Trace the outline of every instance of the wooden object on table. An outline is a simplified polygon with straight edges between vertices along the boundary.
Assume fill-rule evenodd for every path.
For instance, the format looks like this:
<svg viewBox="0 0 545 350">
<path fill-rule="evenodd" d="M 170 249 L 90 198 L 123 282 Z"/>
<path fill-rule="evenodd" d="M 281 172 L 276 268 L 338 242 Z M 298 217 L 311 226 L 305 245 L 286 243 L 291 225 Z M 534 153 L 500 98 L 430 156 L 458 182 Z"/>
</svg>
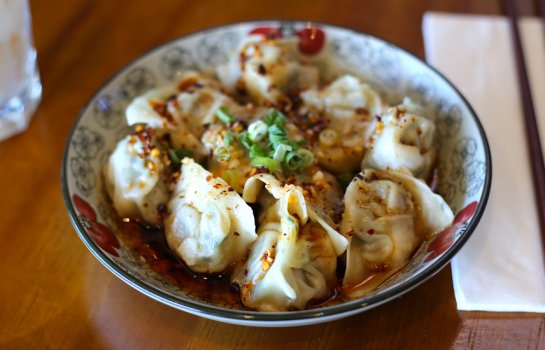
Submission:
<svg viewBox="0 0 545 350">
<path fill-rule="evenodd" d="M 543 253 L 545 250 L 545 168 L 534 103 L 529 80 L 526 62 L 524 55 L 518 23 L 519 18 L 514 0 L 505 0 L 506 9 L 510 22 L 510 31 L 513 44 L 517 73 L 518 82 L 523 109 L 523 114 L 524 126 L 529 155 L 533 186 L 535 193 L 535 202 L 541 236 Z"/>
<path fill-rule="evenodd" d="M 150 48 L 183 34 L 207 27 L 251 19 L 282 18 L 328 22 L 375 34 L 423 57 L 421 22 L 423 13 L 428 10 L 488 14 L 501 14 L 501 3 L 490 0 L 433 0 L 428 2 L 405 0 L 370 1 L 344 1 L 332 0 L 308 1 L 282 0 L 259 3 L 241 0 L 196 2 L 159 0 L 153 1 L 62 0 L 31 1 L 35 40 L 44 88 L 44 98 L 27 132 L 0 144 L 0 199 L 0 284 L 0 348 L 32 349 L 37 348 L 181 348 L 204 349 L 253 348 L 266 349 L 283 348 L 316 349 L 339 348 L 417 349 L 468 348 L 545 348 L 544 317 L 536 314 L 457 312 L 448 268 L 404 296 L 367 312 L 331 323 L 291 329 L 257 329 L 224 324 L 199 318 L 163 305 L 135 291 L 106 270 L 87 250 L 77 236 L 68 218 L 60 189 L 60 168 L 65 139 L 80 109 L 100 85 L 118 69 Z M 521 15 L 533 14 L 532 1 L 520 1 Z"/>
</svg>

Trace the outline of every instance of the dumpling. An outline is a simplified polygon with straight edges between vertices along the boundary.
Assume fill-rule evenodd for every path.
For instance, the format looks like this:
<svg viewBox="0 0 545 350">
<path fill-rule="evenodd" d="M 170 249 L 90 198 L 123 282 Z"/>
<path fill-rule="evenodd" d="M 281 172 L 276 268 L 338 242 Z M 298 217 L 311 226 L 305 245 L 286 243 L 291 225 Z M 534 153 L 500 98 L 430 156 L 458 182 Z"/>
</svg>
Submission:
<svg viewBox="0 0 545 350">
<path fill-rule="evenodd" d="M 279 102 L 283 94 L 291 90 L 298 90 L 307 88 L 319 82 L 319 72 L 316 67 L 299 62 L 293 53 L 294 49 L 293 41 L 283 39 L 279 40 L 266 39 L 260 36 L 251 36 L 239 46 L 238 55 L 233 55 L 230 61 L 217 69 L 218 76 L 223 83 L 232 88 L 245 90 L 254 102 L 261 103 L 268 101 L 274 103 Z"/>
<path fill-rule="evenodd" d="M 206 152 L 199 140 L 205 130 L 205 126 L 215 121 L 215 114 L 220 107 L 224 107 L 232 111 L 244 109 L 233 100 L 221 92 L 217 83 L 205 78 L 194 72 L 186 72 L 177 83 L 160 89 L 152 90 L 136 98 L 127 108 L 126 113 L 127 125 L 144 124 L 161 132 L 169 134 L 174 147 L 183 148 L 191 152 L 198 159 L 205 157 Z"/>
<path fill-rule="evenodd" d="M 374 289 L 387 278 L 403 267 L 422 240 L 429 238 L 450 225 L 453 219 L 452 211 L 440 196 L 433 193 L 423 181 L 400 172 L 388 171 L 367 170 L 357 175 L 347 188 L 345 195 L 345 209 L 340 227 L 341 233 L 350 238 L 350 245 L 347 251 L 345 275 L 343 281 L 344 292 L 351 297 L 358 297 L 364 295 Z"/>
<path fill-rule="evenodd" d="M 224 271 L 231 265 L 244 258 L 251 243 L 257 238 L 255 230 L 255 222 L 252 210 L 242 199 L 238 193 L 223 180 L 214 176 L 190 158 L 185 158 L 182 162 L 181 176 L 174 193 L 168 204 L 169 215 L 165 221 L 165 231 L 168 244 L 184 261 L 191 270 L 201 273 L 215 273 Z"/>
<path fill-rule="evenodd" d="M 262 311 L 284 311 L 292 309 L 304 309 L 309 301 L 328 297 L 336 284 L 336 272 L 337 256 L 344 252 L 347 242 L 342 236 L 318 217 L 306 204 L 301 188 L 291 185 L 284 186 L 270 174 L 258 174 L 248 180 L 244 193 L 245 201 L 254 202 L 265 192 L 260 194 L 260 189 L 264 186 L 276 200 L 269 207 L 265 208 L 265 215 L 261 218 L 258 232 L 259 237 L 252 247 L 248 259 L 245 264 L 237 267 L 233 276 L 233 281 L 240 286 L 241 299 L 244 305 Z"/>
<path fill-rule="evenodd" d="M 316 209 L 311 201 L 307 201 L 304 194 L 304 190 L 299 186 L 292 185 L 288 184 L 286 185 L 281 182 L 273 175 L 265 173 L 255 175 L 248 179 L 244 187 L 243 197 L 246 202 L 251 203 L 255 203 L 263 199 L 265 192 L 261 191 L 264 187 L 274 198 L 278 200 L 284 197 L 287 192 L 292 189 L 296 189 L 298 197 L 300 195 L 300 205 L 304 208 L 305 218 L 307 214 L 311 221 L 319 223 L 326 231 L 333 245 L 337 255 L 341 255 L 346 249 L 348 245 L 348 241 L 332 227 L 333 220 L 322 217 L 320 208 Z"/>
<path fill-rule="evenodd" d="M 287 180 L 288 183 L 292 183 L 302 188 L 306 200 L 310 207 L 331 226 L 333 226 L 340 221 L 340 217 L 343 207 L 343 198 L 344 192 L 337 180 L 332 174 L 316 166 L 311 166 L 303 171 L 294 175 L 294 181 L 291 176 Z"/>
<path fill-rule="evenodd" d="M 148 134 L 149 128 L 136 135 L 130 135 L 118 142 L 105 167 L 104 171 L 106 187 L 115 208 L 120 216 L 141 218 L 147 223 L 156 225 L 161 223 L 157 207 L 168 202 L 168 194 L 163 172 L 164 165 L 160 158 L 160 153 L 155 149 L 153 138 Z"/>
<path fill-rule="evenodd" d="M 321 90 L 317 88 L 310 89 L 301 93 L 301 97 L 306 105 L 313 107 L 313 109 L 324 112 L 327 117 L 343 120 L 359 115 L 364 115 L 371 118 L 382 113 L 385 105 L 378 93 L 367 84 L 362 82 L 354 76 L 350 75 L 343 75 Z"/>
<path fill-rule="evenodd" d="M 424 179 L 428 178 L 436 156 L 435 139 L 435 125 L 433 121 L 417 115 L 407 112 L 404 106 L 397 106 L 390 109 L 380 117 L 380 122 L 376 126 L 375 131 L 369 141 L 366 153 L 361 164 L 362 169 L 371 168 L 384 170 L 389 169 L 395 170 L 406 169 L 416 177 Z"/>
<path fill-rule="evenodd" d="M 298 110 L 299 120 L 305 120 L 307 125 L 312 125 L 309 129 L 313 134 L 315 139 L 313 149 L 320 165 L 337 174 L 349 173 L 358 170 L 364 153 L 364 146 L 374 129 L 375 117 L 383 112 L 384 104 L 377 92 L 354 76 L 346 75 L 337 79 L 323 89 L 314 88 L 301 93 L 301 97 L 304 103 L 303 107 Z"/>
</svg>

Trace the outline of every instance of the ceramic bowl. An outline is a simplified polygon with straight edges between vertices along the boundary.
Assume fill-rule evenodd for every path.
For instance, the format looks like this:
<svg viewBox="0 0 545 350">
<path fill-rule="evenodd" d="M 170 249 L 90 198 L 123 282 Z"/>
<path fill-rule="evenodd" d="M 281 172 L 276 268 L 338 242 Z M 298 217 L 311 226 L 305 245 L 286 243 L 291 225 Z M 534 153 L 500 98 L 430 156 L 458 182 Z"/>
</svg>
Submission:
<svg viewBox="0 0 545 350">
<path fill-rule="evenodd" d="M 347 29 L 324 24 L 315 24 L 325 32 L 326 40 L 317 60 L 328 59 L 341 69 L 359 75 L 378 89 L 389 103 L 400 102 L 403 96 L 407 96 L 433 111 L 440 143 L 438 167 L 441 175 L 439 191 L 456 214 L 454 225 L 437 236 L 434 240 L 423 246 L 405 268 L 372 293 L 362 298 L 335 305 L 301 311 L 267 313 L 237 309 L 190 291 L 150 268 L 137 251 L 133 250 L 121 236 L 118 220 L 110 205 L 102 185 L 101 168 L 117 142 L 128 132 L 124 118 L 124 109 L 132 99 L 148 90 L 175 80 L 179 72 L 189 69 L 208 70 L 226 61 L 229 53 L 234 51 L 238 43 L 253 30 L 271 31 L 290 37 L 306 26 L 307 22 L 263 21 L 233 24 L 192 33 L 164 44 L 142 55 L 127 65 L 107 81 L 88 102 L 76 120 L 66 144 L 62 173 L 62 183 L 67 209 L 77 233 L 92 254 L 114 274 L 132 287 L 158 301 L 189 313 L 215 320 L 236 324 L 256 326 L 289 326 L 313 324 L 330 321 L 359 313 L 382 304 L 407 292 L 432 276 L 445 266 L 466 242 L 476 227 L 484 211 L 491 185 L 491 158 L 486 136 L 476 114 L 463 96 L 445 77 L 409 52 L 376 37 Z"/>
</svg>

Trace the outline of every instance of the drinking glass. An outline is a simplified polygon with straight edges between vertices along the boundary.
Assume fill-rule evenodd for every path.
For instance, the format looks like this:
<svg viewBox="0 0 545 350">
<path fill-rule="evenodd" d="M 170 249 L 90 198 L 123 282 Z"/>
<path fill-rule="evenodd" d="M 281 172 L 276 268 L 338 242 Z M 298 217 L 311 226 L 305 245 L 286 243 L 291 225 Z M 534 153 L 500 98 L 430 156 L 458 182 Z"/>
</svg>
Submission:
<svg viewBox="0 0 545 350">
<path fill-rule="evenodd" d="M 36 62 L 36 51 L 33 45 L 30 8 L 27 0 L 0 0 L 0 141 L 25 130 L 41 98 L 42 88 Z"/>
</svg>

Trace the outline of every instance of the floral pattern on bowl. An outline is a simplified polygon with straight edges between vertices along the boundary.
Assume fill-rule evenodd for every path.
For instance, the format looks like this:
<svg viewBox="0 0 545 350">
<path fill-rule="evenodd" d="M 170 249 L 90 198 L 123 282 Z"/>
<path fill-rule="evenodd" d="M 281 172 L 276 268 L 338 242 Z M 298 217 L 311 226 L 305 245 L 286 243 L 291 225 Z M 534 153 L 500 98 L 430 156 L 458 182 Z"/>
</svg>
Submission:
<svg viewBox="0 0 545 350">
<path fill-rule="evenodd" d="M 456 88 L 436 71 L 409 53 L 387 42 L 372 36 L 329 25 L 318 25 L 321 35 L 318 42 L 308 43 L 307 23 L 266 21 L 235 24 L 194 33 L 159 46 L 133 61 L 113 77 L 91 98 L 76 121 L 66 145 L 62 172 L 63 190 L 69 214 L 79 236 L 94 255 L 114 274 L 133 287 L 147 295 L 170 306 L 204 317 L 230 323 L 257 326 L 287 326 L 320 323 L 352 315 L 381 304 L 402 294 L 430 277 L 444 267 L 467 240 L 477 225 L 487 202 L 491 180 L 491 159 L 485 134 L 473 110 Z M 420 248 L 408 265 L 371 294 L 359 299 L 320 308 L 294 312 L 266 313 L 244 310 L 234 305 L 220 304 L 190 291 L 155 272 L 121 239 L 119 223 L 103 189 L 101 169 L 115 145 L 128 131 L 124 118 L 124 111 L 130 100 L 147 90 L 174 81 L 179 73 L 188 69 L 211 71 L 214 66 L 224 62 L 243 37 L 252 32 L 270 36 L 299 36 L 301 50 L 312 56 L 316 63 L 324 68 L 324 73 L 333 75 L 340 71 L 356 74 L 377 88 L 388 102 L 399 102 L 405 95 L 433 111 L 440 142 L 438 167 L 441 175 L 439 190 L 457 216 L 454 225 L 435 237 L 433 241 Z"/>
</svg>

